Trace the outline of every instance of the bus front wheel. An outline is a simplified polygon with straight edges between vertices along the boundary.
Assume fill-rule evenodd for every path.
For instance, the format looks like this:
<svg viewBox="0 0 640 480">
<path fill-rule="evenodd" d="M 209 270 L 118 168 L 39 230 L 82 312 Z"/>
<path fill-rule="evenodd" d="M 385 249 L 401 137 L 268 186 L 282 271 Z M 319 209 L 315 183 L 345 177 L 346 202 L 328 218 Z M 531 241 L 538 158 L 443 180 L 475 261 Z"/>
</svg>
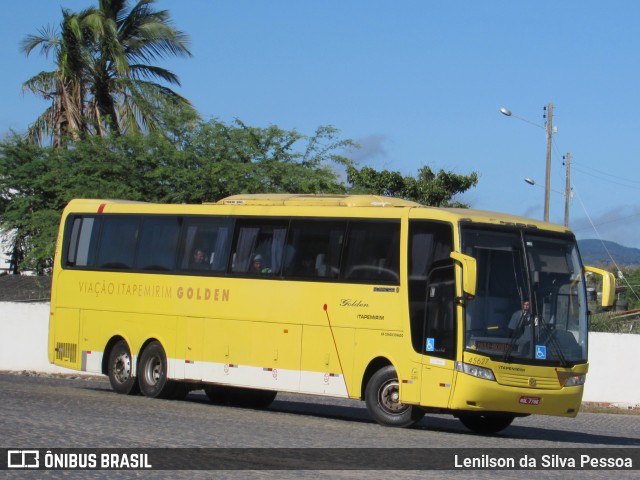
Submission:
<svg viewBox="0 0 640 480">
<path fill-rule="evenodd" d="M 139 393 L 138 383 L 136 377 L 132 375 L 132 359 L 129 347 L 124 340 L 119 340 L 113 347 L 109 355 L 108 365 L 107 370 L 108 376 L 112 389 L 119 394 L 124 394 L 133 395 Z"/>
<path fill-rule="evenodd" d="M 140 389 L 145 396 L 153 398 L 170 398 L 174 392 L 175 384 L 167 379 L 167 364 L 166 355 L 162 347 L 159 342 L 155 341 L 149 344 L 143 351 L 140 360 L 138 371 L 138 376 Z"/>
<path fill-rule="evenodd" d="M 461 414 L 458 418 L 468 429 L 476 433 L 483 434 L 494 434 L 499 432 L 511 425 L 515 417 L 513 415 L 503 414 Z"/>
<path fill-rule="evenodd" d="M 422 419 L 426 413 L 417 406 L 408 405 L 400 403 L 399 398 L 399 383 L 394 366 L 387 366 L 375 372 L 369 381 L 365 390 L 365 400 L 369 413 L 374 420 L 383 426 L 406 427 L 413 425 Z"/>
</svg>

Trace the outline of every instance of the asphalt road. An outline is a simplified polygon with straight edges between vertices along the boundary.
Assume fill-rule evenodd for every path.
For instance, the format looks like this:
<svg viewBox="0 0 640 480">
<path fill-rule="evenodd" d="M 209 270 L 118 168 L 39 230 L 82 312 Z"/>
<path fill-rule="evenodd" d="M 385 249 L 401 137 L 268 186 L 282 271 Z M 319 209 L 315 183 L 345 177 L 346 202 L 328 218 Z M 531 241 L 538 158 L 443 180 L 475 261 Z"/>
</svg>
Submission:
<svg viewBox="0 0 640 480">
<path fill-rule="evenodd" d="M 210 404 L 202 391 L 191 392 L 185 401 L 177 401 L 149 399 L 142 396 L 124 396 L 113 393 L 106 379 L 58 378 L 0 374 L 0 448 L 22 449 L 81 448 L 269 448 L 293 449 L 328 448 L 386 448 L 517 449 L 521 451 L 543 448 L 561 455 L 570 451 L 596 452 L 604 448 L 630 448 L 637 453 L 640 449 L 640 415 L 580 413 L 575 419 L 538 416 L 516 419 L 511 427 L 494 436 L 473 435 L 455 418 L 445 415 L 428 415 L 415 427 L 408 429 L 385 428 L 371 421 L 362 402 L 280 393 L 269 409 L 261 411 Z M 546 469 L 541 471 L 513 470 L 432 471 L 398 470 L 381 472 L 345 470 L 335 471 L 173 471 L 138 472 L 76 471 L 0 472 L 0 476 L 39 478 L 77 477 L 82 478 L 257 478 L 432 478 L 530 478 L 533 473 L 538 477 L 563 478 L 640 478 L 640 471 L 579 471 Z"/>
</svg>

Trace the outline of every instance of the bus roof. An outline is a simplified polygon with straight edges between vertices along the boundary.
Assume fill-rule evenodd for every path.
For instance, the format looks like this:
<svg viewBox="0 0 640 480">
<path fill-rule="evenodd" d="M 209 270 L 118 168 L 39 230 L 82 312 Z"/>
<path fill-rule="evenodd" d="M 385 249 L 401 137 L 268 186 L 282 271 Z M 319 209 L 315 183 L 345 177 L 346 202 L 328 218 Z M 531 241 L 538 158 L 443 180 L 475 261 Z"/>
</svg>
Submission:
<svg viewBox="0 0 640 480">
<path fill-rule="evenodd" d="M 273 206 L 337 206 L 360 207 L 369 206 L 384 207 L 420 207 L 419 203 L 396 198 L 372 195 L 333 195 L 311 194 L 240 194 L 227 197 L 215 203 L 225 205 L 250 205 Z"/>
<path fill-rule="evenodd" d="M 432 213 L 437 210 L 461 221 L 467 220 L 471 222 L 495 224 L 525 226 L 565 232 L 569 228 L 521 216 L 498 212 L 462 208 L 430 207 L 411 201 L 397 198 L 372 195 L 333 195 L 311 194 L 240 194 L 227 197 L 217 202 L 210 204 L 223 205 L 276 206 L 293 206 L 372 207 L 405 207 L 425 209 L 431 209 Z"/>
<path fill-rule="evenodd" d="M 554 231 L 564 233 L 571 232 L 568 227 L 522 216 L 506 213 L 483 210 L 460 208 L 440 208 L 436 209 L 448 214 L 448 215 L 458 219 L 462 223 L 466 222 L 473 223 L 481 223 L 499 225 L 509 225 L 521 227 L 540 228 L 549 231 Z"/>
<path fill-rule="evenodd" d="M 570 232 L 567 227 L 538 220 L 506 213 L 460 208 L 446 208 L 425 206 L 415 202 L 396 198 L 372 195 L 333 195 L 311 194 L 241 194 L 227 197 L 216 202 L 206 202 L 202 204 L 163 204 L 167 212 L 177 213 L 183 212 L 185 208 L 222 207 L 238 207 L 242 210 L 244 206 L 263 207 L 319 207 L 326 208 L 363 207 L 382 208 L 386 207 L 405 208 L 411 211 L 410 218 L 428 218 L 482 224 L 505 225 L 534 228 L 565 233 Z M 123 200 L 74 199 L 70 203 L 71 208 L 98 212 L 115 211 L 131 210 L 126 205 L 138 205 L 137 210 L 149 213 L 157 210 L 157 204 Z"/>
</svg>

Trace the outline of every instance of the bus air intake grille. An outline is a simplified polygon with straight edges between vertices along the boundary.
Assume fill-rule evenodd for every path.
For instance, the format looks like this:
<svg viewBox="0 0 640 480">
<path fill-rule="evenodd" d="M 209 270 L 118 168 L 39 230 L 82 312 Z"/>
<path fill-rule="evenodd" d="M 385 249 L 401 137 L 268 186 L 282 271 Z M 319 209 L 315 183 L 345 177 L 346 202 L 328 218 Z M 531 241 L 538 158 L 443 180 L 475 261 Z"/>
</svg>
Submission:
<svg viewBox="0 0 640 480">
<path fill-rule="evenodd" d="M 75 363 L 77 358 L 77 345 L 72 343 L 56 343 L 56 359 L 59 360 L 72 363 Z"/>
<path fill-rule="evenodd" d="M 497 380 L 501 385 L 527 388 L 531 388 L 551 390 L 556 390 L 561 388 L 557 376 L 551 377 L 532 376 L 524 375 L 504 374 L 500 374 Z"/>
</svg>

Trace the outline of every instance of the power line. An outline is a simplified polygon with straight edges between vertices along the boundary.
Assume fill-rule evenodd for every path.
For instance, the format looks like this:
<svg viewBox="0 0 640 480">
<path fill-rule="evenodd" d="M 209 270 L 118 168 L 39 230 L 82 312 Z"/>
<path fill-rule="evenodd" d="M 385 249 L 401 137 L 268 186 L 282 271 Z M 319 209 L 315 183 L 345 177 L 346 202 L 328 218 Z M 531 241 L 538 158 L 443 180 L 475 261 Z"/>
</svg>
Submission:
<svg viewBox="0 0 640 480">
<path fill-rule="evenodd" d="M 586 166 L 586 168 L 587 168 L 591 171 L 597 172 L 603 175 L 613 178 L 624 181 L 629 181 L 629 179 L 624 177 L 617 176 L 601 170 L 599 170 L 595 168 L 590 166 Z M 582 166 L 580 162 L 577 163 L 580 167 Z M 574 164 L 575 166 L 575 162 L 574 160 Z"/>
<path fill-rule="evenodd" d="M 594 226 L 599 226 L 617 222 L 629 218 L 637 216 L 640 216 L 640 213 L 636 213 L 623 217 L 622 217 L 615 219 L 602 222 L 595 224 L 591 224 Z M 572 229 L 574 232 L 589 229 L 592 227 L 581 227 L 583 228 L 576 229 Z"/>
<path fill-rule="evenodd" d="M 640 300 L 640 297 L 636 291 L 632 287 L 622 273 L 620 268 L 614 259 L 602 238 L 599 232 L 587 211 L 583 201 L 577 190 L 575 192 L 578 199 L 583 208 L 583 209 L 597 236 L 600 241 L 602 246 L 613 264 L 617 270 L 619 279 L 622 280 L 635 296 L 636 298 Z"/>
<path fill-rule="evenodd" d="M 633 185 L 629 185 L 629 179 L 614 175 L 604 171 L 586 165 L 583 169 L 581 163 L 575 161 L 575 158 L 572 154 L 572 165 L 573 169 L 579 171 L 579 172 L 597 179 L 621 186 L 636 190 L 640 190 L 640 186 Z M 561 153 L 558 144 L 557 140 L 555 140 L 557 133 L 554 133 L 552 145 L 555 152 L 558 156 L 563 157 L 565 153 Z M 604 178 L 602 178 L 592 172 L 596 172 L 600 174 L 626 183 L 620 183 Z"/>
<path fill-rule="evenodd" d="M 623 183 L 618 182 L 604 178 L 599 177 L 596 175 L 592 174 L 592 173 L 581 168 L 578 166 L 577 168 L 574 163 L 573 168 L 574 166 L 574 170 L 576 170 L 585 175 L 587 175 L 600 180 L 628 188 L 630 188 L 636 190 L 640 190 L 640 186 L 635 186 Z M 613 176 L 615 178 L 619 178 L 614 176 Z"/>
</svg>

